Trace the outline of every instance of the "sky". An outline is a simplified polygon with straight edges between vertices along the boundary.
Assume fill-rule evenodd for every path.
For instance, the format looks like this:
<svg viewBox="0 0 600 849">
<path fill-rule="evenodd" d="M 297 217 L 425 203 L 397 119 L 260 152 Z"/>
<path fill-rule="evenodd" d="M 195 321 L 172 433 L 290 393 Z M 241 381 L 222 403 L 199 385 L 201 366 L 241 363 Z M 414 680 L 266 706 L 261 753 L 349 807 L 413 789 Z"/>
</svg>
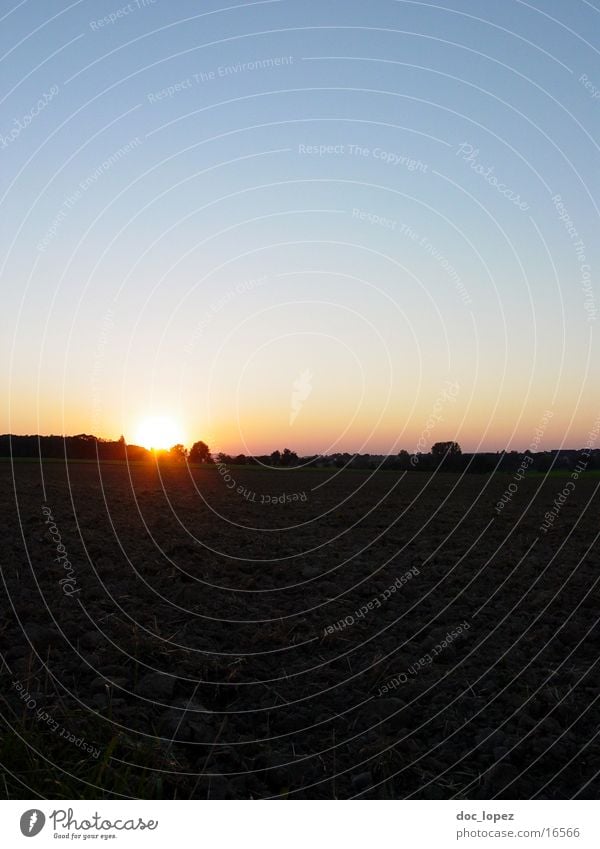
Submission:
<svg viewBox="0 0 600 849">
<path fill-rule="evenodd" d="M 135 442 L 148 419 L 166 418 L 185 445 L 203 438 L 214 451 L 260 453 L 288 447 L 299 452 L 394 452 L 453 438 L 466 452 L 584 447 L 600 410 L 598 337 L 599 268 L 600 11 L 586 0 L 406 2 L 402 0 L 231 3 L 152 0 L 3 3 L 0 15 L 0 191 L 3 225 L 0 235 L 1 314 L 0 433 L 89 434 Z"/>
</svg>

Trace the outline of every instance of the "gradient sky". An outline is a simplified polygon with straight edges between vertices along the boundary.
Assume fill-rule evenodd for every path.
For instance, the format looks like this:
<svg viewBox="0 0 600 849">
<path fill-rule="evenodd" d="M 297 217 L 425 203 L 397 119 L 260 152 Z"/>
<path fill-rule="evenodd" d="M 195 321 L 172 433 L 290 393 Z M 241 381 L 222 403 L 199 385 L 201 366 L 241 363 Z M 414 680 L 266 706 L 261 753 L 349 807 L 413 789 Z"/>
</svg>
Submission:
<svg viewBox="0 0 600 849">
<path fill-rule="evenodd" d="M 582 447 L 600 409 L 597 314 L 600 296 L 599 267 L 600 12 L 585 0 L 407 2 L 396 0 L 222 4 L 159 0 L 25 3 L 2 6 L 0 25 L 1 83 L 0 151 L 2 330 L 2 433 L 90 433 L 133 440 L 142 419 L 163 414 L 179 422 L 186 444 L 203 437 L 214 450 L 260 452 L 288 446 L 300 452 L 413 450 L 419 440 L 457 439 L 465 450 L 526 449 L 547 409 L 553 413 L 539 448 Z"/>
</svg>

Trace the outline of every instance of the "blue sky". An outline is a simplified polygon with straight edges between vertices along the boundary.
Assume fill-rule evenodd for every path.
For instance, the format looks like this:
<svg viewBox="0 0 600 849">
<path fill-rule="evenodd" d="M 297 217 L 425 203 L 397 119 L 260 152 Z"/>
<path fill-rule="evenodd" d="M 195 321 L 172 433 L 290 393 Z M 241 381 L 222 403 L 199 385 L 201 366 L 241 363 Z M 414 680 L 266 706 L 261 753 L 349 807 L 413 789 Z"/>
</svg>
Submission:
<svg viewBox="0 0 600 849">
<path fill-rule="evenodd" d="M 178 421 L 187 443 L 203 436 L 217 449 L 263 451 L 283 443 L 302 451 L 412 449 L 449 380 L 461 387 L 436 423 L 430 439 L 456 438 L 466 449 L 526 448 L 545 410 L 554 411 L 542 447 L 582 446 L 598 412 L 597 306 L 600 78 L 598 37 L 600 14 L 589 2 L 370 2 L 206 4 L 133 2 L 17 3 L 1 20 L 2 84 L 0 130 L 2 233 L 2 392 L 7 399 L 0 430 L 133 435 L 143 417 L 166 414 Z M 290 406 L 295 380 L 310 372 L 301 411 L 290 425 Z"/>
</svg>

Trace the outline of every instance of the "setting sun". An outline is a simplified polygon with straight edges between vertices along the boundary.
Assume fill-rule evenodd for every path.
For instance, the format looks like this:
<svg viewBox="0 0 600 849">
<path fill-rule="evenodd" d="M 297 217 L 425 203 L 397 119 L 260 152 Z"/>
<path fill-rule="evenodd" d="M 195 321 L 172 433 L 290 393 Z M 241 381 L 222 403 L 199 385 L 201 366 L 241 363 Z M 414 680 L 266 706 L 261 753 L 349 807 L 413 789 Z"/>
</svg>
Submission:
<svg viewBox="0 0 600 849">
<path fill-rule="evenodd" d="M 178 443 L 182 443 L 184 440 L 182 429 L 174 419 L 164 416 L 155 416 L 146 418 L 141 422 L 135 435 L 135 443 L 149 449 L 162 450 L 167 449 Z"/>
</svg>

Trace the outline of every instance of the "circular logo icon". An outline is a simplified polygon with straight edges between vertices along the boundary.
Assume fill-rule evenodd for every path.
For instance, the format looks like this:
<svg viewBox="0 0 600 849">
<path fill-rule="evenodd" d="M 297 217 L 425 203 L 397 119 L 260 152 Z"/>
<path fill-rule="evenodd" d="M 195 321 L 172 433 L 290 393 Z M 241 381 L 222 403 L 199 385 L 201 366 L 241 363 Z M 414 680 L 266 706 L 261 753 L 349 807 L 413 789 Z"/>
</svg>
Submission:
<svg viewBox="0 0 600 849">
<path fill-rule="evenodd" d="M 45 815 L 40 809 L 31 809 L 22 814 L 20 821 L 20 826 L 22 834 L 27 837 L 33 837 L 39 834 L 42 830 L 45 824 Z"/>
</svg>

